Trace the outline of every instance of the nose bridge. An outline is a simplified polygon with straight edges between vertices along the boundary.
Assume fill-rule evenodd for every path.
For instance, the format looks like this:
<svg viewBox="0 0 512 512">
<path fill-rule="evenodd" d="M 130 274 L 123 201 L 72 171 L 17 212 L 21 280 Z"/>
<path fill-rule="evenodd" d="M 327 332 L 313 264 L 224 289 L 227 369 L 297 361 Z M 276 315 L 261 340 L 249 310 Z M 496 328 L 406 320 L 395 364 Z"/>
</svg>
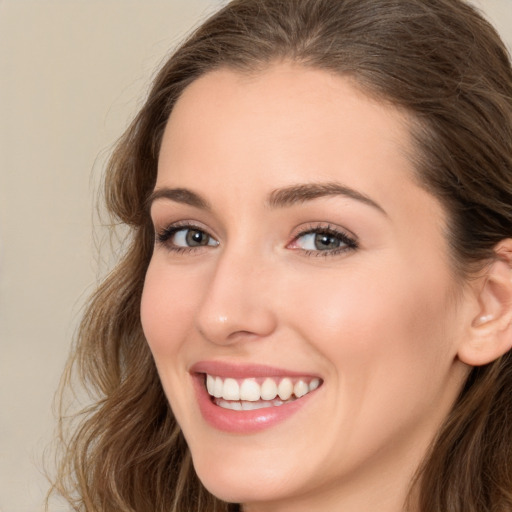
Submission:
<svg viewBox="0 0 512 512">
<path fill-rule="evenodd" d="M 231 247 L 220 251 L 215 266 L 212 271 L 206 286 L 202 302 L 199 306 L 196 315 L 196 325 L 201 334 L 209 341 L 220 344 L 233 343 L 236 339 L 251 337 L 255 338 L 267 336 L 276 328 L 276 316 L 271 306 L 269 285 L 271 280 L 269 267 L 265 263 L 263 255 L 238 247 Z"/>
</svg>

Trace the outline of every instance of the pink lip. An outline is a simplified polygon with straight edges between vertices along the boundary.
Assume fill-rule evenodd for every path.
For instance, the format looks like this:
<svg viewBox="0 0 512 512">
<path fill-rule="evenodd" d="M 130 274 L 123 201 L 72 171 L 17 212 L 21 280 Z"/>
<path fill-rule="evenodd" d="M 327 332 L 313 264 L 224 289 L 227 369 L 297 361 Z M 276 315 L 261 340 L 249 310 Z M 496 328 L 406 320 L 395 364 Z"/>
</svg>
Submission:
<svg viewBox="0 0 512 512">
<path fill-rule="evenodd" d="M 205 373 L 222 377 L 229 377 L 241 379 L 251 377 L 287 376 L 292 377 L 306 376 L 306 373 L 291 372 L 287 370 L 259 365 L 234 365 L 218 362 L 199 362 L 190 369 L 200 410 L 204 418 L 212 427 L 225 432 L 244 434 L 254 433 L 271 427 L 292 416 L 308 403 L 312 396 L 316 395 L 316 390 L 294 401 L 283 405 L 247 411 L 235 411 L 217 406 L 207 392 L 205 386 Z"/>
<path fill-rule="evenodd" d="M 193 365 L 189 371 L 192 373 L 204 373 L 225 378 L 232 377 L 230 378 L 241 379 L 253 377 L 308 377 L 313 378 L 319 376 L 308 373 L 292 371 L 275 367 L 253 364 L 233 364 L 217 361 L 202 361 Z"/>
</svg>

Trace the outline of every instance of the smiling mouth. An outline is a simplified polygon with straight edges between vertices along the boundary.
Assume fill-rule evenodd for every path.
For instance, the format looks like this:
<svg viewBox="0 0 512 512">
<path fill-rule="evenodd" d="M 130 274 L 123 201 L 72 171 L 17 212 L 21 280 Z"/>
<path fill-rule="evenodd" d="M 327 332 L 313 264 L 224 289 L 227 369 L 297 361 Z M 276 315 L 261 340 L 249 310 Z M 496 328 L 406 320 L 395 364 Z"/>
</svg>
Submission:
<svg viewBox="0 0 512 512">
<path fill-rule="evenodd" d="M 212 398 L 213 403 L 222 408 L 238 411 L 251 410 L 280 406 L 297 400 L 307 395 L 322 385 L 322 379 L 310 377 L 297 378 L 285 377 L 247 378 L 243 379 L 227 378 L 205 374 L 205 386 L 208 393 Z"/>
</svg>

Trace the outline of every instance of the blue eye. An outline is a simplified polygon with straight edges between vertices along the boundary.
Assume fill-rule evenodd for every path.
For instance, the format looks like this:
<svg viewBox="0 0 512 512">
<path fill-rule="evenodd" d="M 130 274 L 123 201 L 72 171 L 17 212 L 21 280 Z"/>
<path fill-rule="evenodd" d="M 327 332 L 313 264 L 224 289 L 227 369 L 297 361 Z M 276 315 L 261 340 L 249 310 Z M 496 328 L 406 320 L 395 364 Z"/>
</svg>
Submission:
<svg viewBox="0 0 512 512">
<path fill-rule="evenodd" d="M 323 253 L 323 255 L 331 255 L 350 250 L 356 249 L 358 246 L 357 241 L 342 232 L 331 228 L 320 227 L 310 229 L 298 235 L 292 243 L 291 248 L 296 249 L 300 249 L 304 251 L 308 254 L 315 254 Z"/>
<path fill-rule="evenodd" d="M 159 243 L 166 245 L 169 249 L 177 251 L 191 249 L 208 246 L 216 246 L 220 243 L 212 237 L 206 231 L 194 226 L 171 226 L 163 231 L 162 233 L 157 234 L 157 239 Z"/>
</svg>

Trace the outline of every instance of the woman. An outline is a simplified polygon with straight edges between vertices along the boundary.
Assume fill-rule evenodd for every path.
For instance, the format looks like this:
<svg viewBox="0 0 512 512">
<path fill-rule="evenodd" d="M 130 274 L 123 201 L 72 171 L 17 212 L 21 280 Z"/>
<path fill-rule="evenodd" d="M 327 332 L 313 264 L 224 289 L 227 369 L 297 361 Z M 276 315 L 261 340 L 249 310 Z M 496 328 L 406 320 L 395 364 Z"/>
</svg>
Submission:
<svg viewBox="0 0 512 512">
<path fill-rule="evenodd" d="M 493 28 L 462 0 L 235 0 L 206 22 L 174 53 L 157 76 L 146 102 L 113 153 L 106 180 L 106 202 L 114 217 L 132 228 L 125 257 L 92 298 L 81 326 L 73 366 L 96 394 L 97 404 L 88 410 L 67 446 L 57 487 L 79 510 L 98 511 L 289 511 L 512 511 L 512 417 L 510 348 L 512 344 L 512 72 L 507 52 Z"/>
</svg>

